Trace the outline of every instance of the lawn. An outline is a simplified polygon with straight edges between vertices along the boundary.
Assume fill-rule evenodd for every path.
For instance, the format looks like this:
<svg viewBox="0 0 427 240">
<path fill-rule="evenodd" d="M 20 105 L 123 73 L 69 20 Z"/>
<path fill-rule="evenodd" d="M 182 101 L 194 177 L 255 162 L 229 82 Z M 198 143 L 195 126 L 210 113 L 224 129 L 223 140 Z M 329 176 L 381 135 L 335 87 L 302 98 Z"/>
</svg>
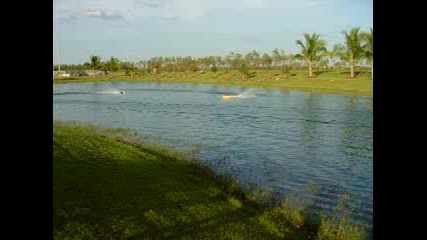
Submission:
<svg viewBox="0 0 427 240">
<path fill-rule="evenodd" d="M 55 239 L 234 239 L 309 239 L 316 236 L 320 239 L 362 239 L 362 229 L 345 224 L 345 221 L 327 222 L 312 221 L 302 209 L 286 204 L 278 208 L 268 208 L 261 206 L 253 195 L 247 194 L 231 180 L 216 176 L 209 168 L 203 167 L 171 151 L 139 142 L 131 142 L 120 136 L 115 135 L 113 130 L 55 122 L 53 129 L 53 230 Z"/>
<path fill-rule="evenodd" d="M 262 88 L 271 88 L 287 90 L 295 90 L 308 92 L 329 93 L 338 93 L 347 95 L 366 96 L 373 96 L 373 81 L 370 77 L 370 72 L 361 70 L 356 72 L 356 78 L 352 79 L 349 78 L 350 74 L 348 71 L 318 71 L 313 73 L 317 76 L 308 79 L 306 70 L 293 70 L 286 73 L 280 70 L 257 70 L 255 71 L 249 71 L 249 75 L 244 77 L 239 71 L 219 71 L 215 73 L 210 71 L 202 73 L 200 72 L 166 72 L 154 74 L 142 74 L 134 76 L 126 76 L 124 72 L 116 72 L 106 76 L 100 76 L 94 77 L 88 76 L 65 79 L 53 79 L 54 83 L 86 82 L 95 81 L 127 81 L 150 82 L 163 82 L 186 83 L 209 84 L 228 86 L 242 86 Z"/>
</svg>

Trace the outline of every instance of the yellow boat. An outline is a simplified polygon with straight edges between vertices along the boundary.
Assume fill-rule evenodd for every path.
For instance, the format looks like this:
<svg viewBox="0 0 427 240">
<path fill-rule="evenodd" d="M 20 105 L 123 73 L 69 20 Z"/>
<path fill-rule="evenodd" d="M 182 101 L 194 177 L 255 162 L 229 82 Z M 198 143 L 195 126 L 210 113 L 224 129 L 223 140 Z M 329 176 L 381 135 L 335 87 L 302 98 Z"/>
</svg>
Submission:
<svg viewBox="0 0 427 240">
<path fill-rule="evenodd" d="M 223 94 L 222 99 L 228 99 L 235 98 L 238 96 L 236 95 L 224 95 Z"/>
</svg>

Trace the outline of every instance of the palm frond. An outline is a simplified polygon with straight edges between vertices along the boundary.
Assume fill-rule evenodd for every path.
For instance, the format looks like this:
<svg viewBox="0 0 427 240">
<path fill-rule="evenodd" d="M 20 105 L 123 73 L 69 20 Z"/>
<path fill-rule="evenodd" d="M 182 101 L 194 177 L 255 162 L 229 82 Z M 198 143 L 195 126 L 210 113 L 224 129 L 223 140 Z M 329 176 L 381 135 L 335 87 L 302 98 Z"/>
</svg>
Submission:
<svg viewBox="0 0 427 240">
<path fill-rule="evenodd" d="M 359 34 L 360 27 L 355 27 L 357 28 L 351 28 L 349 32 L 343 31 L 342 33 L 344 34 L 345 40 L 345 48 L 346 54 L 342 54 L 341 56 L 347 60 L 357 62 L 364 54 L 364 50 L 362 44 L 362 39 L 363 34 Z"/>
<path fill-rule="evenodd" d="M 317 55 L 323 52 L 327 51 L 326 48 L 326 41 L 320 39 L 320 34 L 314 33 L 311 34 L 305 33 L 303 35 L 305 42 L 304 44 L 301 40 L 297 40 L 296 43 L 298 45 L 302 48 L 300 56 L 304 57 L 307 61 L 314 61 L 317 59 Z"/>
</svg>

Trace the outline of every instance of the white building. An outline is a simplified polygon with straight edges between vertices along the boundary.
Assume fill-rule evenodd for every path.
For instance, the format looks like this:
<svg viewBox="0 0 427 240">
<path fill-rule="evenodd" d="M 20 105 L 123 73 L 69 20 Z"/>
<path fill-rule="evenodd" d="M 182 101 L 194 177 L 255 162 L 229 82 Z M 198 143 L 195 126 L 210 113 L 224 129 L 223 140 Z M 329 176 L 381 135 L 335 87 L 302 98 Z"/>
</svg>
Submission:
<svg viewBox="0 0 427 240">
<path fill-rule="evenodd" d="M 70 74 L 69 74 L 64 71 L 53 71 L 53 77 L 70 77 Z"/>
</svg>

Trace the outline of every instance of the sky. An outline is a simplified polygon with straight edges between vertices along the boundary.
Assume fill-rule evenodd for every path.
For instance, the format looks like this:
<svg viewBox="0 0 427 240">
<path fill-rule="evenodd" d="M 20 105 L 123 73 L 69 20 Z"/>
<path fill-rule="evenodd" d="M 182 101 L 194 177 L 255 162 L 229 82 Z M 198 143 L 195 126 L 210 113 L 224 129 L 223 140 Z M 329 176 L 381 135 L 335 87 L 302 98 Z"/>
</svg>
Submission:
<svg viewBox="0 0 427 240">
<path fill-rule="evenodd" d="M 112 55 L 122 61 L 137 62 L 154 57 L 190 56 L 194 57 L 213 56 L 224 56 L 231 52 L 244 54 L 252 50 L 270 54 L 274 48 L 282 49 L 289 53 L 297 53 L 301 48 L 295 44 L 295 40 L 302 39 L 304 33 L 318 33 L 328 43 L 327 47 L 330 51 L 335 43 L 344 43 L 343 31 L 347 31 L 354 27 L 360 27 L 360 31 L 368 31 L 373 25 L 373 0 L 53 0 L 53 64 L 82 64 L 89 61 L 90 54 L 100 56 L 102 61 L 107 61 Z"/>
</svg>

